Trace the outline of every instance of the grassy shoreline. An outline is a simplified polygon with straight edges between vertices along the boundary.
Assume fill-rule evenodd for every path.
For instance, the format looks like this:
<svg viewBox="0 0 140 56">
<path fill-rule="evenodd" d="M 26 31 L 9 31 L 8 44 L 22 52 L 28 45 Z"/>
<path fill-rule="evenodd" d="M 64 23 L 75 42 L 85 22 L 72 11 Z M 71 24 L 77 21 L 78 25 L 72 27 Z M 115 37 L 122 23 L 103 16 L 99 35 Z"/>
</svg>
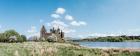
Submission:
<svg viewBox="0 0 140 56">
<path fill-rule="evenodd" d="M 56 43 L 40 42 L 24 42 L 22 43 L 0 43 L 0 56 L 139 56 L 140 54 L 140 52 L 138 51 L 132 51 L 128 49 L 107 49 L 91 48 L 84 47 L 76 45 L 75 45 L 68 43 Z"/>
</svg>

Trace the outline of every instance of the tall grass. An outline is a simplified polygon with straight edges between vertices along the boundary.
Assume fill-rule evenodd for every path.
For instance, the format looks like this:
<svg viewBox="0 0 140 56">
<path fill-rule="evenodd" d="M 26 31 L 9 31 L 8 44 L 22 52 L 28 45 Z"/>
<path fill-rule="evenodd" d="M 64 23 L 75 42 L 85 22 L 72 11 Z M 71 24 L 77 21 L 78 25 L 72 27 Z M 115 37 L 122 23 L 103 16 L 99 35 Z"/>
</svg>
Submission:
<svg viewBox="0 0 140 56">
<path fill-rule="evenodd" d="M 0 43 L 0 56 L 136 56 L 140 55 L 140 52 L 131 52 L 127 51 L 113 50 L 114 49 L 108 50 L 94 49 L 82 47 L 75 45 L 67 43 L 56 43 L 40 42 L 25 42 L 23 43 Z"/>
</svg>

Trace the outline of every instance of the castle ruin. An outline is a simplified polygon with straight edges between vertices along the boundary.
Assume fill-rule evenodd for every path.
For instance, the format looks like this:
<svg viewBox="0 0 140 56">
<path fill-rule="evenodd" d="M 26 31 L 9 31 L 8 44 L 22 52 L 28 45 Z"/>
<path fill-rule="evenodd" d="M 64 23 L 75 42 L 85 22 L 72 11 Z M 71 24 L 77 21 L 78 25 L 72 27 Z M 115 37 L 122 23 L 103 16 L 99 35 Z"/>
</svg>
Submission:
<svg viewBox="0 0 140 56">
<path fill-rule="evenodd" d="M 64 33 L 60 28 L 56 29 L 53 27 L 54 28 L 50 29 L 50 32 L 47 32 L 47 31 L 44 25 L 43 25 L 40 31 L 40 38 L 46 40 L 50 42 L 64 42 Z"/>
</svg>

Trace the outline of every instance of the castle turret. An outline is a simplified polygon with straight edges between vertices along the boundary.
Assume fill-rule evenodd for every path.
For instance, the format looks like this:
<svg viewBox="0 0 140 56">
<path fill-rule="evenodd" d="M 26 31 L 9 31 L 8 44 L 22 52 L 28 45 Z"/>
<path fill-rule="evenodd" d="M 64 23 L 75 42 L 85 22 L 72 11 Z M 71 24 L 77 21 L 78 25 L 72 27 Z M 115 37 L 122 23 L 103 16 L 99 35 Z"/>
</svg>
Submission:
<svg viewBox="0 0 140 56">
<path fill-rule="evenodd" d="M 57 33 L 58 35 L 60 32 L 60 28 L 58 26 Z"/>
<path fill-rule="evenodd" d="M 45 35 L 47 32 L 44 25 L 43 24 L 40 32 L 40 37 L 45 37 Z"/>
<path fill-rule="evenodd" d="M 52 31 L 54 30 L 50 29 L 50 33 L 54 32 Z"/>
<path fill-rule="evenodd" d="M 61 29 L 61 38 L 64 38 L 64 31 L 63 33 Z"/>
<path fill-rule="evenodd" d="M 53 26 L 52 33 L 55 33 L 55 30 Z"/>
</svg>

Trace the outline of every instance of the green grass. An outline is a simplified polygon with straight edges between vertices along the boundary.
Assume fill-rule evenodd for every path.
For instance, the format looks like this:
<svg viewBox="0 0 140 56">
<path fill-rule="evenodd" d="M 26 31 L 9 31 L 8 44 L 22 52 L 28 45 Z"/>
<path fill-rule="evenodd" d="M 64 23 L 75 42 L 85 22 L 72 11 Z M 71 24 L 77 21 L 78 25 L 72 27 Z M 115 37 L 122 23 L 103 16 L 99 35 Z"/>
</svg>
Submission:
<svg viewBox="0 0 140 56">
<path fill-rule="evenodd" d="M 116 50 L 110 49 L 112 50 L 105 50 L 89 48 L 82 47 L 67 43 L 56 43 L 40 42 L 26 42 L 22 43 L 0 43 L 0 56 L 139 56 L 140 54 L 140 52 L 135 52 L 123 51 L 117 50 L 117 53 Z"/>
</svg>

